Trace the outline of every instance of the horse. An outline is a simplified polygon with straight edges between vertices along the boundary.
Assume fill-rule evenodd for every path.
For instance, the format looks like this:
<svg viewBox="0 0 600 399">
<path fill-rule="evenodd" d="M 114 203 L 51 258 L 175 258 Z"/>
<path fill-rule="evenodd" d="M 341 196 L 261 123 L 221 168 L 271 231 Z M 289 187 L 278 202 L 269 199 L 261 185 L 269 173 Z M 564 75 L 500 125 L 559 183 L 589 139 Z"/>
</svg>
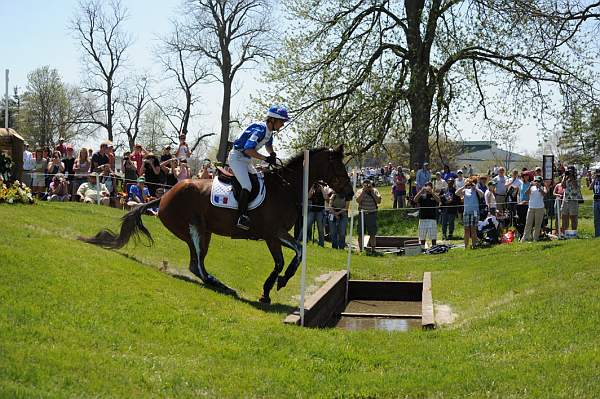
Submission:
<svg viewBox="0 0 600 399">
<path fill-rule="evenodd" d="M 119 235 L 109 230 L 102 230 L 90 238 L 79 237 L 80 240 L 109 249 L 117 249 L 123 247 L 131 237 L 142 233 L 153 243 L 152 236 L 143 224 L 141 216 L 149 208 L 159 207 L 158 217 L 167 229 L 188 245 L 190 255 L 189 270 L 207 285 L 234 294 L 232 290 L 207 271 L 204 263 L 209 247 L 212 234 L 237 238 L 264 240 L 273 258 L 275 265 L 263 285 L 263 292 L 258 301 L 265 303 L 271 303 L 270 293 L 276 281 L 278 290 L 283 289 L 296 272 L 302 258 L 302 245 L 289 232 L 300 214 L 300 206 L 303 196 L 303 154 L 298 154 L 286 163 L 264 172 L 264 184 L 266 188 L 266 196 L 262 204 L 249 212 L 251 223 L 250 230 L 244 231 L 236 227 L 237 210 L 217 207 L 210 203 L 212 180 L 182 180 L 160 198 L 135 208 L 123 216 Z M 353 197 L 353 188 L 343 161 L 344 155 L 343 144 L 334 149 L 328 147 L 309 150 L 309 186 L 320 180 L 326 181 L 335 192 L 348 198 Z M 282 246 L 294 250 L 295 254 L 282 276 L 284 261 Z"/>
</svg>

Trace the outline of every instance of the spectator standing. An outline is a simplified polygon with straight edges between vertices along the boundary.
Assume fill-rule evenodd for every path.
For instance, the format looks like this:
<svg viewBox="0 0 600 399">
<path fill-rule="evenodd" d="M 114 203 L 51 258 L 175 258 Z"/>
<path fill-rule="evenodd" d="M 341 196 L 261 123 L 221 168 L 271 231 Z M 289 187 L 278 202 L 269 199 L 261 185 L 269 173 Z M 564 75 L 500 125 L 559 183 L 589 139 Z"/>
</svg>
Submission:
<svg viewBox="0 0 600 399">
<path fill-rule="evenodd" d="M 574 166 L 569 166 L 564 174 L 562 181 L 562 185 L 564 189 L 563 201 L 561 210 L 562 222 L 562 226 L 564 230 L 568 230 L 569 222 L 572 230 L 577 230 L 578 224 L 578 219 L 579 201 L 583 199 L 579 182 L 577 177 L 577 173 Z"/>
<path fill-rule="evenodd" d="M 85 147 L 80 149 L 78 156 L 75 160 L 74 164 L 73 169 L 75 176 L 73 183 L 73 191 L 74 195 L 77 191 L 78 187 L 86 181 L 86 176 L 89 172 L 90 168 L 90 162 L 88 156 L 88 151 Z"/>
<path fill-rule="evenodd" d="M 442 178 L 442 174 L 440 172 L 436 172 L 436 176 L 433 182 L 433 189 L 438 195 L 447 190 L 448 186 L 447 182 Z"/>
<path fill-rule="evenodd" d="M 420 244 L 424 247 L 428 236 L 431 241 L 432 246 L 436 245 L 437 241 L 437 222 L 438 208 L 440 203 L 440 199 L 433 187 L 433 183 L 429 182 L 416 194 L 416 201 L 419 206 L 419 222 L 418 233 Z"/>
<path fill-rule="evenodd" d="M 108 206 L 110 203 L 109 193 L 105 185 L 101 183 L 97 183 L 97 177 L 89 173 L 87 182 L 83 183 L 78 189 L 77 194 L 80 198 L 82 202 L 89 203 L 96 203 L 100 200 L 100 204 Z"/>
<path fill-rule="evenodd" d="M 59 138 L 59 142 L 57 146 L 55 147 L 55 151 L 57 151 L 61 154 L 60 155 L 61 158 L 65 156 L 66 154 L 66 145 L 64 144 L 64 140 L 63 138 Z"/>
<path fill-rule="evenodd" d="M 479 211 L 480 199 L 485 195 L 482 191 L 478 189 L 474 181 L 470 179 L 466 181 L 466 182 L 464 187 L 456 191 L 456 194 L 462 197 L 464 201 L 463 223 L 464 227 L 464 242 L 465 248 L 468 248 L 469 240 L 471 240 L 473 249 L 477 244 L 477 228 L 479 220 Z"/>
<path fill-rule="evenodd" d="M 463 176 L 463 172 L 462 170 L 458 170 L 457 173 L 457 177 L 454 182 L 456 190 L 463 188 L 465 184 L 465 180 L 466 181 Z"/>
<path fill-rule="evenodd" d="M 529 197 L 525 228 L 523 237 L 521 238 L 521 242 L 530 241 L 532 237 L 532 230 L 533 232 L 533 241 L 538 241 L 540 234 L 543 220 L 545 212 L 544 199 L 547 189 L 543 184 L 543 180 L 541 176 L 535 176 L 534 181 L 528 188 L 528 195 Z"/>
<path fill-rule="evenodd" d="M 180 161 L 185 159 L 186 160 L 191 157 L 192 153 L 187 143 L 186 142 L 186 135 L 184 134 L 180 134 L 179 139 L 179 145 L 175 155 Z"/>
<path fill-rule="evenodd" d="M 429 170 L 429 165 L 426 161 L 424 164 L 423 162 L 423 167 L 417 171 L 416 176 L 416 191 L 418 192 L 423 188 L 426 183 L 431 181 L 431 173 Z"/>
<path fill-rule="evenodd" d="M 161 169 L 165 170 L 166 176 L 165 182 L 167 191 L 169 189 L 178 183 L 177 174 L 177 166 L 178 160 L 175 158 L 165 159 L 161 164 Z"/>
<path fill-rule="evenodd" d="M 91 159 L 91 163 L 90 172 L 96 172 L 101 165 L 110 164 L 110 160 L 107 154 L 108 150 L 108 142 L 101 143 L 100 148 L 98 152 L 94 153 Z"/>
<path fill-rule="evenodd" d="M 198 174 L 198 178 L 201 179 L 211 179 L 213 178 L 213 174 L 211 172 L 212 166 L 210 160 L 206 159 L 205 159 L 202 165 L 201 169 Z"/>
<path fill-rule="evenodd" d="M 191 178 L 192 175 L 187 162 L 187 159 L 183 159 L 179 161 L 178 166 L 175 171 L 176 173 L 176 177 L 178 182 Z"/>
<path fill-rule="evenodd" d="M 529 189 L 531 185 L 531 175 L 528 171 L 524 171 L 521 175 L 521 181 L 516 191 L 517 197 L 516 212 L 518 221 L 516 226 L 521 238 L 523 237 L 528 209 L 529 195 Z"/>
<path fill-rule="evenodd" d="M 130 155 L 130 159 L 135 163 L 137 171 L 137 176 L 142 176 L 144 172 L 144 157 L 148 154 L 143 148 L 141 144 L 135 144 L 134 148 L 134 152 Z"/>
<path fill-rule="evenodd" d="M 455 219 L 459 211 L 459 208 L 461 204 L 460 198 L 456 194 L 455 182 L 451 178 L 448 182 L 448 188 L 440 197 L 442 208 L 441 214 L 442 232 L 442 240 L 453 239 L 453 235 L 455 227 Z"/>
<path fill-rule="evenodd" d="M 107 149 L 106 154 L 109 160 L 108 164 L 110 165 L 110 169 L 114 172 L 116 170 L 115 165 L 116 167 L 116 157 L 114 151 L 113 143 L 109 141 L 107 143 Z"/>
<path fill-rule="evenodd" d="M 131 158 L 131 153 L 125 152 L 123 157 L 123 161 L 122 168 L 124 176 L 124 186 L 125 192 L 129 193 L 129 189 L 131 186 L 136 184 L 138 176 L 137 169 L 136 165 L 134 163 Z"/>
<path fill-rule="evenodd" d="M 68 185 L 67 181 L 62 173 L 56 173 L 53 177 L 49 187 L 48 196 L 48 201 L 57 201 L 61 202 L 70 200 L 69 199 Z"/>
<path fill-rule="evenodd" d="M 497 208 L 496 195 L 495 197 L 497 186 L 496 188 L 496 184 L 493 180 L 488 183 L 488 188 L 484 195 L 485 204 L 488 211 L 488 215 L 495 217 Z"/>
<path fill-rule="evenodd" d="M 144 164 L 143 175 L 144 175 L 146 184 L 152 197 L 157 197 L 157 191 L 166 180 L 166 175 L 161 168 L 160 163 L 158 157 L 152 154 L 150 154 L 145 157 L 143 166 Z"/>
<path fill-rule="evenodd" d="M 473 176 L 474 172 L 474 170 L 471 164 L 469 164 L 467 170 L 468 177 L 469 177 Z"/>
<path fill-rule="evenodd" d="M 592 190 L 593 196 L 594 223 L 595 231 L 595 237 L 600 237 L 600 168 L 595 170 L 595 176 L 591 181 L 589 185 L 589 189 Z"/>
<path fill-rule="evenodd" d="M 359 240 L 359 244 L 362 248 L 363 242 L 363 231 L 366 231 L 369 236 L 369 240 L 368 245 L 371 249 L 371 253 L 375 254 L 377 227 L 377 214 L 378 206 L 381 202 L 381 197 L 379 192 L 373 185 L 371 180 L 367 179 L 363 181 L 363 187 L 357 191 L 356 198 L 362 217 L 362 224 L 364 228 L 360 228 Z"/>
<path fill-rule="evenodd" d="M 29 150 L 29 144 L 25 142 L 24 146 L 23 157 L 23 181 L 30 189 L 33 185 L 33 173 L 35 172 L 36 164 L 33 154 Z"/>
<path fill-rule="evenodd" d="M 393 198 L 394 198 L 393 204 L 393 208 L 405 208 L 406 187 L 407 179 L 401 167 L 398 167 L 397 172 L 395 175 L 393 184 L 392 189 Z"/>
<path fill-rule="evenodd" d="M 162 153 L 160 157 L 160 160 L 161 164 L 165 161 L 169 160 L 173 158 L 173 156 L 171 153 L 171 149 L 172 149 L 170 145 L 168 145 L 163 148 Z"/>
<path fill-rule="evenodd" d="M 495 198 L 497 206 L 498 211 L 503 212 L 506 208 L 506 201 L 507 186 L 508 180 L 505 174 L 506 172 L 504 167 L 497 167 L 498 174 L 491 180 L 495 183 Z"/>
<path fill-rule="evenodd" d="M 324 225 L 326 216 L 325 211 L 325 203 L 328 193 L 325 189 L 326 184 L 322 181 L 318 181 L 309 189 L 308 198 L 310 203 L 307 218 L 307 226 L 309 234 L 309 238 L 313 239 L 313 225 L 316 221 L 318 236 L 318 245 L 324 248 L 324 240 L 325 234 Z"/>
<path fill-rule="evenodd" d="M 66 179 L 68 183 L 69 187 L 69 194 L 74 193 L 75 188 L 74 177 L 75 172 L 74 171 L 74 167 L 75 161 L 73 145 L 67 143 L 66 148 L 66 153 L 63 159 L 62 158 L 62 162 L 65 168 L 64 172 L 66 175 Z"/>
<path fill-rule="evenodd" d="M 348 218 L 348 213 L 349 201 L 344 197 L 332 191 L 329 201 L 329 230 L 333 249 L 344 249 L 346 245 L 345 239 L 346 235 L 346 230 Z"/>
<path fill-rule="evenodd" d="M 47 170 L 48 162 L 47 155 L 48 157 L 48 151 L 39 149 L 36 152 L 35 161 L 35 165 L 33 170 L 32 187 L 32 193 L 41 193 L 45 192 L 45 175 Z"/>
</svg>

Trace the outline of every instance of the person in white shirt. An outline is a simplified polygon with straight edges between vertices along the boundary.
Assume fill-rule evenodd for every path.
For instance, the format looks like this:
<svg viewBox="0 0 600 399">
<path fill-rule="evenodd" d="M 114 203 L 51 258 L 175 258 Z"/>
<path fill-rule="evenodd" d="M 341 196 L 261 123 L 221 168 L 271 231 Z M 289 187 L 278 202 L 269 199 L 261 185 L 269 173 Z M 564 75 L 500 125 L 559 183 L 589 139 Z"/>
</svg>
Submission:
<svg viewBox="0 0 600 399">
<path fill-rule="evenodd" d="M 457 191 L 458 190 L 465 186 L 465 180 L 463 176 L 463 172 L 462 170 L 458 170 L 457 173 L 458 177 L 454 180 L 455 187 Z"/>
<path fill-rule="evenodd" d="M 533 183 L 529 187 L 527 191 L 529 198 L 528 208 L 524 233 L 521 242 L 530 241 L 533 232 L 533 241 L 537 241 L 540 235 L 543 218 L 545 213 L 544 198 L 547 192 L 547 187 L 543 184 L 543 180 L 541 176 L 536 176 Z"/>
<path fill-rule="evenodd" d="M 23 181 L 28 187 L 32 187 L 33 178 L 32 173 L 35 171 L 36 163 L 32 153 L 29 150 L 29 144 L 25 143 L 24 145 L 23 158 Z"/>
<path fill-rule="evenodd" d="M 506 208 L 506 204 L 507 182 L 508 180 L 505 174 L 505 167 L 499 167 L 497 175 L 491 180 L 496 184 L 495 198 L 497 202 L 497 206 L 498 210 L 502 212 Z"/>
<path fill-rule="evenodd" d="M 496 193 L 496 184 L 493 180 L 487 183 L 488 190 L 486 190 L 484 194 L 484 198 L 488 211 L 489 215 L 495 217 L 496 215 L 497 204 L 495 195 Z"/>
<path fill-rule="evenodd" d="M 440 172 L 436 172 L 436 176 L 434 181 L 433 184 L 433 188 L 436 193 L 439 194 L 443 191 L 445 191 L 448 189 L 448 185 L 446 181 L 442 179 L 441 173 Z"/>
</svg>

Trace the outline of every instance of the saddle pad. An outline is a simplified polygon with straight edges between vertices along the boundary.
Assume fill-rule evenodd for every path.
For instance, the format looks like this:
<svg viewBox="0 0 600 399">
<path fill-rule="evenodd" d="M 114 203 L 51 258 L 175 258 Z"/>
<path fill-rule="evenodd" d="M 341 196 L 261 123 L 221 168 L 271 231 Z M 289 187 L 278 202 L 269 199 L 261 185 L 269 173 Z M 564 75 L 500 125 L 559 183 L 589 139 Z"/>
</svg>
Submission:
<svg viewBox="0 0 600 399">
<path fill-rule="evenodd" d="M 238 203 L 234 196 L 232 185 L 221 182 L 218 177 L 214 177 L 211 190 L 211 204 L 214 206 L 223 208 L 236 209 L 238 208 Z M 258 180 L 259 184 L 259 192 L 255 199 L 249 203 L 248 210 L 254 209 L 260 206 L 263 202 L 266 195 L 266 191 L 263 178 L 259 176 Z"/>
</svg>

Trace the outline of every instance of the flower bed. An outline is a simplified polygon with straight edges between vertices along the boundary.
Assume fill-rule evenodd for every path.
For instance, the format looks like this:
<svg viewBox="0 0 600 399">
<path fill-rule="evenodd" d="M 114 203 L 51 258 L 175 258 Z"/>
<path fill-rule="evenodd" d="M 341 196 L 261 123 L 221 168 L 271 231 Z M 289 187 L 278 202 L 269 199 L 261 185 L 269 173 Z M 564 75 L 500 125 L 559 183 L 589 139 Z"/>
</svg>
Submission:
<svg viewBox="0 0 600 399">
<path fill-rule="evenodd" d="M 12 204 L 16 203 L 29 204 L 33 204 L 35 201 L 32 194 L 30 189 L 25 183 L 21 183 L 17 180 L 11 185 L 7 187 L 2 179 L 0 177 L 0 203 L 5 203 Z"/>
</svg>

